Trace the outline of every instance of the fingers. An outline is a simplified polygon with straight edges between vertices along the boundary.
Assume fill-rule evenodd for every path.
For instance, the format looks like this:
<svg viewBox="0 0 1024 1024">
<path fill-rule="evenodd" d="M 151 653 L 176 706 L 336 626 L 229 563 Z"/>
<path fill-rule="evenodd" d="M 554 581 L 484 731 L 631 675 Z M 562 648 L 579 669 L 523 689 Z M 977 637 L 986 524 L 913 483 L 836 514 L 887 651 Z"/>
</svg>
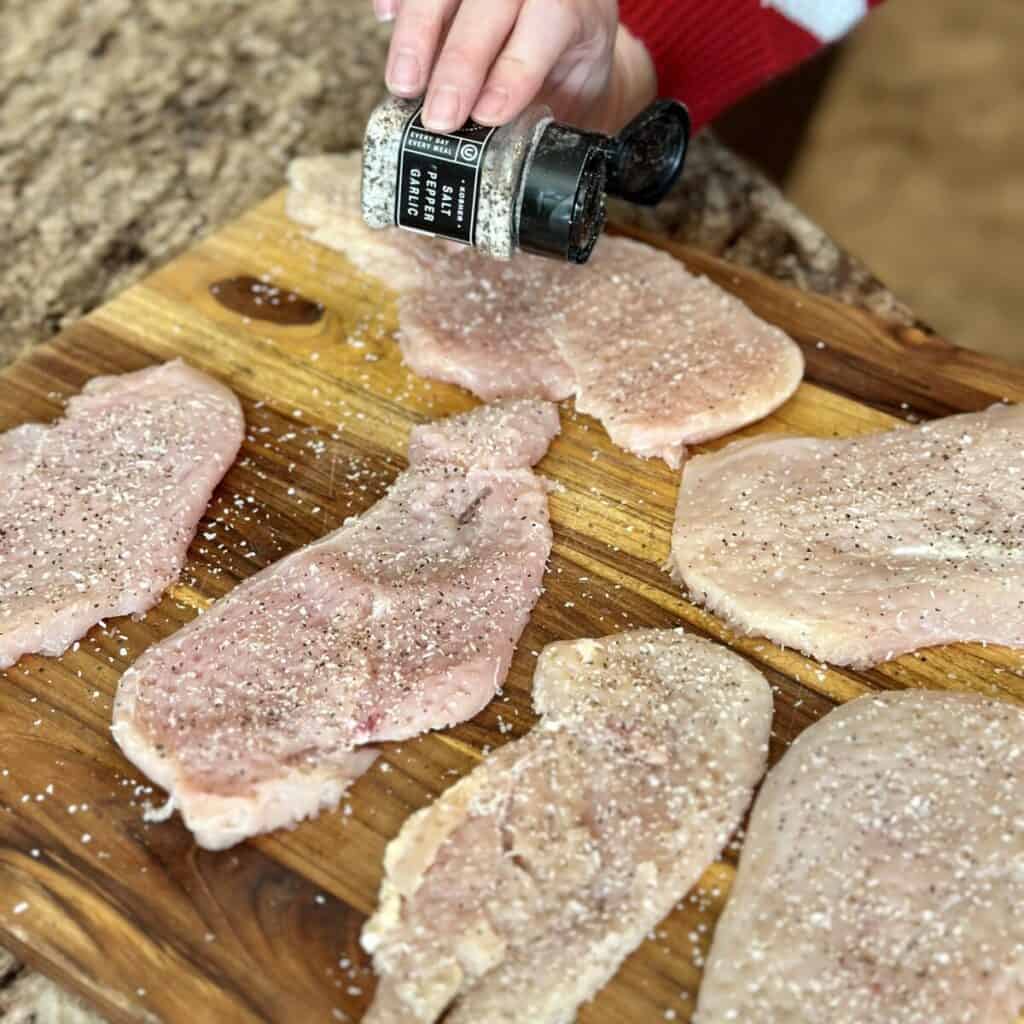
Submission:
<svg viewBox="0 0 1024 1024">
<path fill-rule="evenodd" d="M 373 11 L 378 21 L 383 22 L 389 22 L 395 20 L 400 4 L 400 0 L 373 0 Z"/>
<path fill-rule="evenodd" d="M 574 44 L 581 34 L 581 26 L 574 8 L 562 0 L 526 0 L 507 44 L 498 57 L 486 80 L 483 92 L 472 108 L 472 117 L 483 124 L 494 125 L 506 123 L 520 114 L 539 93 L 547 77 L 564 53 Z"/>
<path fill-rule="evenodd" d="M 459 0 L 403 0 L 397 9 L 386 69 L 386 82 L 393 95 L 411 98 L 421 96 L 425 88 L 445 27 Z"/>
<path fill-rule="evenodd" d="M 462 126 L 470 116 L 483 124 L 500 125 L 515 119 L 538 95 L 564 55 L 582 40 L 586 33 L 577 6 L 567 0 L 460 0 L 374 0 L 374 9 L 380 19 L 396 19 L 386 70 L 387 85 L 394 95 L 411 98 L 426 94 L 423 118 L 424 126 L 437 131 L 452 131 Z"/>
<path fill-rule="evenodd" d="M 480 93 L 483 83 L 515 24 L 522 0 L 463 0 L 452 24 L 431 76 L 425 104 L 423 120 L 426 127 L 438 131 L 452 131 L 461 127 L 468 119 Z"/>
</svg>

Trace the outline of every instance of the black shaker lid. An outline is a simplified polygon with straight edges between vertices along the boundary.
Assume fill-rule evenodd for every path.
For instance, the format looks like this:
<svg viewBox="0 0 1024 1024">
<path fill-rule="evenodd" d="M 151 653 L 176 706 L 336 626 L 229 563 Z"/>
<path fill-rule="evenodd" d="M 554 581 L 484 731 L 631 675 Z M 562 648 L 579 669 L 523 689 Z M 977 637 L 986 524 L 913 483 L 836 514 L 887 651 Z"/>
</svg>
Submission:
<svg viewBox="0 0 1024 1024">
<path fill-rule="evenodd" d="M 601 232 L 605 218 L 605 195 L 607 171 L 606 136 L 584 132 L 553 122 L 544 129 L 525 173 L 518 226 L 518 244 L 524 251 L 577 263 L 586 262 Z"/>
<path fill-rule="evenodd" d="M 642 205 L 655 205 L 668 193 L 682 171 L 690 135 L 690 120 L 685 105 L 672 100 L 660 100 L 645 109 L 615 137 L 581 131 L 552 121 L 544 130 L 525 171 L 518 225 L 518 246 L 525 251 L 576 263 L 586 263 L 605 223 L 605 193 Z"/>
<path fill-rule="evenodd" d="M 635 204 L 653 206 L 664 198 L 678 179 L 683 167 L 690 137 L 691 122 L 686 106 L 676 100 L 658 100 L 643 111 L 614 138 L 609 140 L 607 193 Z"/>
</svg>

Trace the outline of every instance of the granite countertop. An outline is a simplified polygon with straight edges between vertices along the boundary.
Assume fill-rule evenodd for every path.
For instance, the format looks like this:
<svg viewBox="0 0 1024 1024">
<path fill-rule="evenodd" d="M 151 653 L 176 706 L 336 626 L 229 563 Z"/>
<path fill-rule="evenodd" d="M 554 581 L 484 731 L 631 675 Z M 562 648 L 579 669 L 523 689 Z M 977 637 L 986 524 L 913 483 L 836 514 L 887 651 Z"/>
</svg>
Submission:
<svg viewBox="0 0 1024 1024">
<path fill-rule="evenodd" d="M 7 0 L 0 24 L 0 220 L 7 228 L 0 256 L 0 362 L 60 329 L 280 185 L 288 159 L 296 155 L 359 146 L 366 117 L 381 93 L 381 71 L 386 35 L 370 15 L 368 0 Z M 647 224 L 803 286 L 905 316 L 885 289 L 782 197 L 774 187 L 705 133 L 694 144 L 683 186 L 655 214 L 641 213 Z"/>
<path fill-rule="evenodd" d="M 0 218 L 7 230 L 0 252 L 0 365 L 74 320 L 282 184 L 285 165 L 297 154 L 345 150 L 359 145 L 368 113 L 381 94 L 381 72 L 386 36 L 363 0 L 5 0 L 0 27 Z M 705 133 L 695 141 L 682 185 L 658 210 L 627 214 L 631 219 L 807 289 L 833 295 L 906 321 L 910 314 L 862 265 L 847 255 L 764 179 Z M 96 1020 L 75 1001 L 0 949 L 0 1019 L 83 1022 Z"/>
</svg>

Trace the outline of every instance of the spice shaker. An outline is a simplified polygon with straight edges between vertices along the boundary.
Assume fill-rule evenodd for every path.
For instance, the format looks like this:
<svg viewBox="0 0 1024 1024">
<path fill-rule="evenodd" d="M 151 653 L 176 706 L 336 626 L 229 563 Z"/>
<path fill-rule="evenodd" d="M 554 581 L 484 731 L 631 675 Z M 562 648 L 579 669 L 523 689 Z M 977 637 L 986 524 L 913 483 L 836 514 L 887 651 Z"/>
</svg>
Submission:
<svg viewBox="0 0 1024 1024">
<path fill-rule="evenodd" d="M 654 205 L 666 195 L 682 171 L 690 133 L 690 121 L 685 106 L 673 100 L 660 100 L 648 107 L 616 136 L 584 131 L 555 121 L 546 105 L 534 104 L 511 123 L 494 129 L 471 121 L 458 131 L 442 134 L 422 127 L 422 101 L 388 97 L 373 111 L 366 130 L 363 159 L 362 204 L 364 220 L 371 228 L 399 227 L 471 245 L 499 259 L 510 259 L 516 250 L 576 263 L 586 262 L 604 226 L 607 194 L 641 205 Z"/>
</svg>

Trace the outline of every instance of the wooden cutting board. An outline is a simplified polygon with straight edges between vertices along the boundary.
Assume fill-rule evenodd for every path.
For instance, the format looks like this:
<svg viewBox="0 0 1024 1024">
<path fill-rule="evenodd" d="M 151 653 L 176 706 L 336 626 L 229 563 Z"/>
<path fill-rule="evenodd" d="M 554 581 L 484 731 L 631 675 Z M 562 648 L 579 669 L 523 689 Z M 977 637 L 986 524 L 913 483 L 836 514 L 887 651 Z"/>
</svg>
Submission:
<svg viewBox="0 0 1024 1024">
<path fill-rule="evenodd" d="M 0 429 L 60 415 L 62 402 L 96 374 L 133 370 L 178 355 L 228 383 L 243 401 L 249 428 L 243 451 L 218 490 L 196 537 L 181 581 L 143 621 L 111 620 L 61 659 L 28 657 L 0 676 L 0 940 L 31 963 L 80 991 L 115 1020 L 184 1023 L 358 1021 L 375 982 L 357 942 L 363 918 L 374 906 L 385 845 L 411 811 L 428 803 L 490 750 L 531 727 L 530 681 L 536 654 L 546 642 L 648 626 L 680 625 L 722 641 L 750 658 L 770 678 L 776 692 L 773 762 L 798 732 L 840 702 L 872 689 L 915 687 L 970 689 L 1012 700 L 1024 699 L 1024 654 L 965 644 L 906 657 L 866 673 L 831 669 L 760 640 L 735 638 L 714 619 L 685 602 L 661 568 L 668 553 L 677 477 L 661 463 L 638 460 L 613 447 L 598 424 L 563 405 L 564 431 L 539 469 L 565 485 L 550 498 L 556 541 L 543 596 L 522 639 L 504 693 L 473 721 L 447 732 L 392 746 L 351 792 L 341 811 L 219 854 L 197 850 L 179 821 L 144 825 L 142 804 L 161 802 L 112 744 L 107 728 L 118 676 L 140 653 L 253 572 L 373 504 L 403 465 L 408 431 L 414 424 L 473 406 L 473 398 L 456 388 L 420 380 L 403 369 L 396 344 L 393 295 L 353 270 L 343 257 L 309 243 L 285 217 L 278 194 L 0 375 Z M 919 328 L 899 329 L 831 300 L 806 296 L 697 252 L 677 247 L 679 258 L 710 275 L 801 341 L 809 361 L 808 381 L 782 410 L 742 435 L 781 431 L 840 437 L 887 427 L 893 419 L 978 409 L 1001 397 L 1024 401 L 1024 372 L 961 350 Z M 713 867 L 579 1018 L 587 1024 L 687 1020 L 692 1011 L 702 960 L 733 875 L 734 853 Z M 279 307 L 259 303 L 246 277 L 266 279 L 296 296 Z"/>
</svg>

